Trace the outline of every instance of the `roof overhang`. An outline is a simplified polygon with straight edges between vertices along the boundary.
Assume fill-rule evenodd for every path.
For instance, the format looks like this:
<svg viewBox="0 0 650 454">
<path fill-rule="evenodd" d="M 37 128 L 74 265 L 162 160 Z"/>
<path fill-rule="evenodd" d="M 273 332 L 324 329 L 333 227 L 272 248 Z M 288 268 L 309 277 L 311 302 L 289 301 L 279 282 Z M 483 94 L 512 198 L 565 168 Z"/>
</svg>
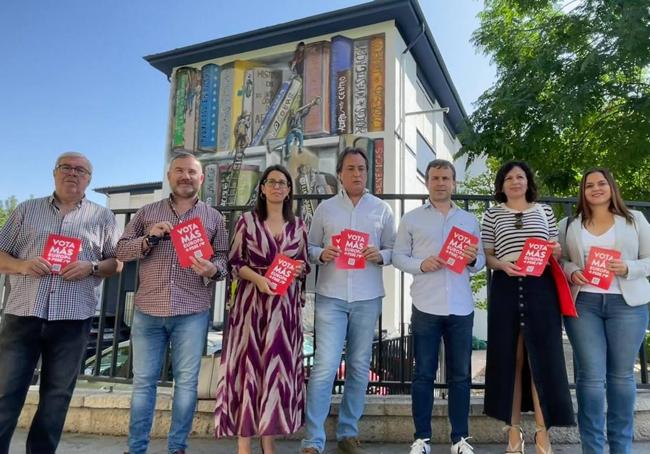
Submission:
<svg viewBox="0 0 650 454">
<path fill-rule="evenodd" d="M 151 193 L 157 190 L 162 189 L 162 181 L 143 183 L 115 186 L 102 187 L 93 189 L 95 193 L 96 192 L 108 195 L 118 193 L 126 193 L 126 192 L 135 194 L 140 193 Z"/>
<path fill-rule="evenodd" d="M 467 120 L 467 115 L 422 12 L 417 0 L 378 0 L 355 6 L 251 31 L 144 57 L 146 61 L 171 78 L 173 68 L 277 45 L 303 40 L 322 35 L 333 34 L 346 30 L 393 20 L 405 43 L 411 43 L 425 30 L 424 36 L 420 37 L 410 50 L 418 66 L 418 76 L 423 80 L 425 89 L 432 98 L 436 99 L 441 106 L 450 108 L 446 121 L 456 135 L 462 130 Z"/>
</svg>

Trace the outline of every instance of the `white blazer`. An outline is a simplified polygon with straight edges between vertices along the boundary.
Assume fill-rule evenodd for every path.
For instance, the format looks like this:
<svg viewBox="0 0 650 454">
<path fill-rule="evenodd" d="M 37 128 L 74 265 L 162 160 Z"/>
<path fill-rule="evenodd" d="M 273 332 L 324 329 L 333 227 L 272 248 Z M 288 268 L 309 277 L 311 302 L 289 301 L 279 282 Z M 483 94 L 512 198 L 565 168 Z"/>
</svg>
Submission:
<svg viewBox="0 0 650 454">
<path fill-rule="evenodd" d="M 650 283 L 647 278 L 650 274 L 650 224 L 641 212 L 633 210 L 634 223 L 627 223 L 624 217 L 615 215 L 615 249 L 621 251 L 621 258 L 628 265 L 628 273 L 625 277 L 615 276 L 619 283 L 624 300 L 630 306 L 638 306 L 650 302 Z M 562 219 L 559 224 L 560 242 L 562 249 L 562 266 L 571 286 L 572 294 L 575 299 L 582 286 L 571 284 L 571 274 L 584 268 L 584 254 L 581 237 L 582 218 L 578 215 L 566 229 L 567 218 Z"/>
</svg>

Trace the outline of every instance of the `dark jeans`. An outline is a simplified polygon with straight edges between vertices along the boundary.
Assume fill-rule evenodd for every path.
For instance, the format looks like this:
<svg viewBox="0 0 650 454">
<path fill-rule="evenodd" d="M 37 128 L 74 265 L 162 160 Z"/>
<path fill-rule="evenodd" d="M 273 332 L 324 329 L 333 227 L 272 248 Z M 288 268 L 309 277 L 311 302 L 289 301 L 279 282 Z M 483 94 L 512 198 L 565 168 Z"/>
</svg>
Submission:
<svg viewBox="0 0 650 454">
<path fill-rule="evenodd" d="M 468 420 L 470 400 L 471 368 L 473 313 L 466 316 L 437 316 L 422 312 L 413 307 L 411 322 L 415 359 L 415 370 L 412 385 L 412 411 L 415 427 L 414 439 L 423 439 L 430 438 L 432 433 L 431 420 L 434 397 L 433 396 L 435 378 L 437 373 L 440 339 L 444 339 L 448 390 L 449 390 L 448 411 L 451 428 L 451 442 L 455 443 L 468 436 Z"/>
<path fill-rule="evenodd" d="M 65 419 L 88 340 L 91 319 L 75 320 L 49 321 L 35 317 L 21 317 L 5 314 L 0 329 L 0 454 L 8 454 L 10 442 L 18 420 L 38 359 L 42 356 L 41 376 L 38 407 L 31 424 L 26 445 L 26 452 L 36 454 L 55 452 L 60 439 Z"/>
</svg>

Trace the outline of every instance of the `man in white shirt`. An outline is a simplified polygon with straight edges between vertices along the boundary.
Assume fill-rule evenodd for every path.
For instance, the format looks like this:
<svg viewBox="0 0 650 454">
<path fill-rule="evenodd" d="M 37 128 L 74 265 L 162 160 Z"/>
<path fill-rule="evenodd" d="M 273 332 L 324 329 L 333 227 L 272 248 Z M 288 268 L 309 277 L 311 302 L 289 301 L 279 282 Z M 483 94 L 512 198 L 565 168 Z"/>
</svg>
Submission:
<svg viewBox="0 0 650 454">
<path fill-rule="evenodd" d="M 413 303 L 411 324 L 415 359 L 415 368 L 412 386 L 412 410 L 415 428 L 415 441 L 411 448 L 411 454 L 429 454 L 434 383 L 437 371 L 440 339 L 444 340 L 446 352 L 447 382 L 449 389 L 448 413 L 451 425 L 452 454 L 464 454 L 473 453 L 472 447 L 467 443 L 469 406 L 470 402 L 472 331 L 473 323 L 473 301 L 468 272 L 477 272 L 486 264 L 481 244 L 469 245 L 463 254 L 468 264 L 460 274 L 448 268 L 439 256 L 442 247 L 453 226 L 480 238 L 480 226 L 475 216 L 457 207 L 450 199 L 455 187 L 455 169 L 450 161 L 434 160 L 428 164 L 426 172 L 426 185 L 429 191 L 429 198 L 425 204 L 404 215 L 400 223 L 393 253 L 393 263 L 396 268 L 413 275 L 411 294 Z"/>
<path fill-rule="evenodd" d="M 358 423 L 363 411 L 368 380 L 372 344 L 384 294 L 382 266 L 390 264 L 395 234 L 395 226 L 392 212 L 389 205 L 366 191 L 368 161 L 363 149 L 347 148 L 339 155 L 336 170 L 343 188 L 339 194 L 321 203 L 315 211 L 309 234 L 309 255 L 312 262 L 320 265 L 316 289 L 315 322 L 316 347 L 314 364 L 310 374 L 307 394 L 306 427 L 307 436 L 302 443 L 304 454 L 318 454 L 324 452 L 325 440 L 324 424 L 330 408 L 332 387 L 345 342 L 345 381 L 343 397 L 339 412 L 337 430 L 337 452 L 344 454 L 363 454 L 358 438 Z M 332 245 L 332 237 L 345 229 L 351 229 L 369 234 L 368 246 L 361 252 L 366 260 L 366 268 L 350 270 L 337 268 L 334 260 L 342 253 L 340 249 Z"/>
</svg>

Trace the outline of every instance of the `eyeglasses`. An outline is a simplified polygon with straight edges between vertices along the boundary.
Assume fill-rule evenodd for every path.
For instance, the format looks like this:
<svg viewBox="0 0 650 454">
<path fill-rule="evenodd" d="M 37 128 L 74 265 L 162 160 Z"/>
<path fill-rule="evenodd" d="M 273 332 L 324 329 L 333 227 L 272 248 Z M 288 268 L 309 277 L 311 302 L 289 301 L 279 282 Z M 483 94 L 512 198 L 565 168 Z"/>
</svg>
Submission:
<svg viewBox="0 0 650 454">
<path fill-rule="evenodd" d="M 90 175 L 91 172 L 85 168 L 80 166 L 76 167 L 65 164 L 61 164 L 56 166 L 55 170 L 57 170 L 63 173 L 68 175 L 75 174 L 82 176 Z"/>
<path fill-rule="evenodd" d="M 264 184 L 269 187 L 275 187 L 283 189 L 284 188 L 288 187 L 288 182 L 284 180 L 278 180 L 268 179 L 266 180 L 265 180 Z"/>
<path fill-rule="evenodd" d="M 517 229 L 522 229 L 524 224 L 523 221 L 523 217 L 524 213 L 523 212 L 519 212 L 514 214 L 516 220 L 515 221 L 514 227 Z"/>
</svg>

